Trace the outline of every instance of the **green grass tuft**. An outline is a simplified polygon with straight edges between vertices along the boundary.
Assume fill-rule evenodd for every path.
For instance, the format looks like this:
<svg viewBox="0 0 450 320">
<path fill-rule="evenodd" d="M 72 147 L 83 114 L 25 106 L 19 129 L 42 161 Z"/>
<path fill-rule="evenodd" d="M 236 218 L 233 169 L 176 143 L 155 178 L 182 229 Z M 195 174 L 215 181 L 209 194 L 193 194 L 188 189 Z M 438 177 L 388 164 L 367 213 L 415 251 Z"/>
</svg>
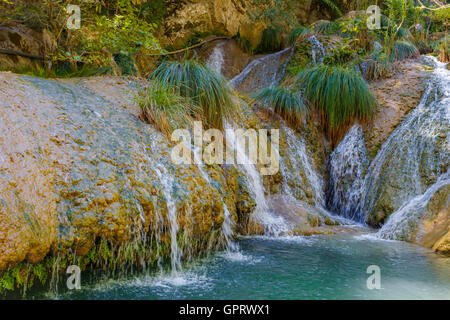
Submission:
<svg viewBox="0 0 450 320">
<path fill-rule="evenodd" d="M 312 34 L 311 30 L 306 27 L 300 26 L 296 26 L 298 27 L 293 28 L 289 34 L 288 39 L 289 44 L 292 45 L 295 43 L 300 36 L 305 36 L 310 35 Z"/>
<path fill-rule="evenodd" d="M 197 111 L 187 99 L 179 95 L 174 87 L 169 85 L 155 81 L 135 98 L 142 111 L 144 119 L 155 126 L 160 131 L 168 137 L 169 137 L 174 130 L 178 128 L 185 128 L 192 123 L 191 115 Z"/>
<path fill-rule="evenodd" d="M 393 46 L 392 51 L 392 59 L 395 60 L 400 60 L 418 57 L 420 54 L 418 49 L 411 43 L 407 41 L 396 41 Z"/>
<path fill-rule="evenodd" d="M 278 114 L 287 121 L 296 126 L 302 123 L 302 121 L 307 111 L 307 108 L 303 102 L 301 98 L 299 93 L 288 89 L 283 87 L 270 87 L 262 90 L 254 96 L 254 99 L 262 104 L 267 107 L 272 108 L 274 112 Z"/>
<path fill-rule="evenodd" d="M 200 112 L 199 116 L 205 121 L 208 126 L 212 128 L 223 129 L 223 119 L 236 111 L 231 94 L 231 89 L 223 76 L 194 60 L 185 60 L 181 62 L 173 61 L 163 61 L 152 74 L 152 78 L 165 86 L 173 87 L 178 95 L 188 99 L 195 105 L 199 107 Z"/>
<path fill-rule="evenodd" d="M 302 72 L 297 76 L 296 83 L 309 103 L 316 108 L 325 131 L 332 142 L 336 143 L 341 136 L 345 131 L 355 120 L 364 121 L 372 116 L 377 103 L 367 84 L 361 76 L 353 70 L 338 66 L 331 66 L 321 65 Z"/>
</svg>

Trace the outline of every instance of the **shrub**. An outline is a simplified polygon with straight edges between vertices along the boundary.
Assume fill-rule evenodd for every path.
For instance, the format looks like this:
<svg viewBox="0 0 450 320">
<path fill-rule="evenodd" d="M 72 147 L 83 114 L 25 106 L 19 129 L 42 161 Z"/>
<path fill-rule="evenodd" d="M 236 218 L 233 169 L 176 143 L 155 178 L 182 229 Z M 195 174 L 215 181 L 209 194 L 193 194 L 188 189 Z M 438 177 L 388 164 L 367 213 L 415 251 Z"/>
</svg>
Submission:
<svg viewBox="0 0 450 320">
<path fill-rule="evenodd" d="M 356 120 L 364 121 L 372 116 L 377 103 L 367 84 L 361 76 L 354 71 L 340 66 L 331 66 L 322 65 L 306 70 L 300 73 L 296 79 L 296 83 L 302 91 L 305 97 L 311 105 L 315 107 L 318 112 L 321 122 L 328 136 L 332 142 L 336 142 L 345 129 Z"/>
<path fill-rule="evenodd" d="M 177 94 L 183 97 L 190 99 L 195 105 L 199 107 L 200 114 L 209 127 L 223 129 L 223 118 L 228 116 L 236 110 L 231 95 L 231 90 L 225 78 L 220 74 L 214 71 L 194 60 L 185 60 L 181 62 L 175 61 L 163 61 L 152 74 L 153 79 L 167 86 L 173 86 Z"/>
<path fill-rule="evenodd" d="M 300 96 L 299 92 L 296 92 L 283 87 L 270 87 L 262 90 L 254 96 L 255 100 L 267 107 L 272 108 L 274 112 L 278 114 L 287 121 L 294 125 L 297 125 L 301 124 L 303 118 L 306 113 L 307 109 Z"/>
<path fill-rule="evenodd" d="M 143 91 L 142 90 L 136 98 L 137 102 L 141 109 L 143 114 L 143 118 L 168 137 L 169 137 L 174 130 L 180 127 L 186 127 L 191 123 L 192 119 L 191 115 L 196 111 L 195 107 L 185 98 L 178 94 L 176 88 L 167 84 L 155 81 Z"/>
<path fill-rule="evenodd" d="M 261 41 L 257 49 L 257 52 L 264 53 L 269 53 L 279 51 L 282 49 L 282 44 L 281 31 L 280 29 L 270 26 L 263 31 L 263 32 Z"/>
<path fill-rule="evenodd" d="M 353 60 L 357 54 L 350 46 L 344 45 L 336 48 L 332 48 L 329 50 L 329 54 L 326 55 L 324 59 L 324 64 L 331 65 L 342 65 L 347 63 Z"/>
</svg>

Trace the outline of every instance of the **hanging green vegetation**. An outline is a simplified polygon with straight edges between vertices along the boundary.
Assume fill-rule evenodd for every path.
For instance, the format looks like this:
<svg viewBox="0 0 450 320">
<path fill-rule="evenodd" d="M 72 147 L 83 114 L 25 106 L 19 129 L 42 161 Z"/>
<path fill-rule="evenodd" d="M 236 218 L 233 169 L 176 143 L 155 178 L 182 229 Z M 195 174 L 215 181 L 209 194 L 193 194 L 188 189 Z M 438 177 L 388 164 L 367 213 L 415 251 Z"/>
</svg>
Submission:
<svg viewBox="0 0 450 320">
<path fill-rule="evenodd" d="M 199 107 L 200 116 L 210 128 L 223 129 L 223 119 L 236 111 L 231 93 L 231 89 L 222 75 L 212 70 L 200 63 L 194 60 L 185 60 L 181 62 L 175 61 L 163 61 L 152 74 L 152 78 L 165 86 L 174 88 L 176 93 L 181 96 L 189 99 L 194 104 Z"/>
<path fill-rule="evenodd" d="M 280 116 L 293 125 L 297 126 L 302 123 L 302 120 L 307 112 L 307 108 L 303 102 L 301 97 L 299 93 L 283 87 L 272 87 L 263 89 L 254 96 L 255 100 L 259 102 L 266 107 L 273 108 L 273 111 L 280 115 Z"/>
<path fill-rule="evenodd" d="M 361 76 L 354 71 L 340 66 L 331 66 L 322 65 L 306 70 L 300 73 L 296 79 L 296 83 L 303 94 L 310 104 L 315 107 L 318 112 L 321 122 L 330 139 L 335 142 L 349 125 L 355 120 L 364 121 L 372 116 L 377 103 L 367 84 Z"/>
<path fill-rule="evenodd" d="M 279 28 L 275 28 L 275 27 L 270 26 L 264 30 L 262 36 L 260 44 L 258 45 L 257 52 L 264 53 L 269 53 L 278 51 L 282 49 L 282 42 L 281 31 Z"/>
</svg>

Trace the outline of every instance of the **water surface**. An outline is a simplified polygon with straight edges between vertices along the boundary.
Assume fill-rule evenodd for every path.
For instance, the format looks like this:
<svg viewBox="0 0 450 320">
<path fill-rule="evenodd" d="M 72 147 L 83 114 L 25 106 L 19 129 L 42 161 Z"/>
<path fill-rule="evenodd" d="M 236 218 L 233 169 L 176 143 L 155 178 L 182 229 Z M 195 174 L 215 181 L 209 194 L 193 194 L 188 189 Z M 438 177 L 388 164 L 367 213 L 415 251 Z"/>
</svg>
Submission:
<svg viewBox="0 0 450 320">
<path fill-rule="evenodd" d="M 370 235 L 352 235 L 348 235 L 279 238 L 255 237 L 243 238 L 239 240 L 240 253 L 218 253 L 209 258 L 205 258 L 186 268 L 178 275 L 162 275 L 144 276 L 120 280 L 98 281 L 80 290 L 58 295 L 58 299 L 450 299 L 450 258 L 439 256 L 427 249 L 404 242 L 380 240 L 375 239 Z M 381 289 L 368 290 L 366 283 L 369 276 L 366 272 L 369 265 L 378 265 L 381 270 Z"/>
</svg>

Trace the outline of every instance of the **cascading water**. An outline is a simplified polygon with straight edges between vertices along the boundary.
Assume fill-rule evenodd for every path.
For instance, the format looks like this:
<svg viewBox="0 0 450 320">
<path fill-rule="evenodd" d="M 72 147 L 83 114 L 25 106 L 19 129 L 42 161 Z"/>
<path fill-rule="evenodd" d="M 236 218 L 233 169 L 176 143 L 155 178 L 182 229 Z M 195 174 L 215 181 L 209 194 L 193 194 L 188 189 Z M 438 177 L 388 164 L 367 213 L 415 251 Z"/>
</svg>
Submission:
<svg viewBox="0 0 450 320">
<path fill-rule="evenodd" d="M 177 236 L 179 228 L 177 218 L 177 213 L 175 203 L 172 197 L 173 183 L 173 179 L 164 166 L 157 164 L 158 165 L 154 168 L 161 182 L 163 188 L 167 206 L 168 218 L 170 225 L 171 251 L 171 262 L 172 272 L 175 274 L 182 269 L 181 262 L 181 256 L 182 254 L 177 241 Z"/>
<path fill-rule="evenodd" d="M 380 213 L 387 207 L 394 212 L 415 197 L 421 195 L 446 172 L 450 157 L 450 136 L 447 131 L 450 126 L 450 72 L 445 69 L 445 64 L 439 62 L 433 57 L 427 56 L 423 58 L 431 62 L 435 67 L 427 88 L 419 104 L 400 124 L 393 132 L 384 144 L 371 164 L 362 189 L 362 208 L 370 220 L 375 212 Z"/>
<path fill-rule="evenodd" d="M 224 220 L 222 226 L 222 234 L 223 244 L 227 251 L 229 252 L 238 251 L 238 246 L 233 240 L 234 235 L 233 228 L 233 224 L 234 224 L 232 220 L 231 215 L 224 199 L 222 198 L 223 207 L 224 211 Z M 194 160 L 198 167 L 203 177 L 208 183 L 212 185 L 210 177 L 208 173 L 204 169 L 204 164 L 201 155 L 202 151 L 197 148 L 193 148 Z"/>
<path fill-rule="evenodd" d="M 422 218 L 426 211 L 426 208 L 433 195 L 441 188 L 446 185 L 450 185 L 450 171 L 447 171 L 446 173 L 439 177 L 437 181 L 427 189 L 424 193 L 413 198 L 392 214 L 385 225 L 377 232 L 376 236 L 380 238 L 387 239 L 408 241 L 410 236 L 416 229 L 418 221 Z"/>
<path fill-rule="evenodd" d="M 413 110 L 410 114 L 394 132 L 384 145 L 373 162 L 370 173 L 366 179 L 364 204 L 364 208 L 371 211 L 376 205 L 376 197 L 369 196 L 368 192 L 376 192 L 381 179 L 386 179 L 386 174 L 381 170 L 386 170 L 387 166 L 392 167 L 391 162 L 394 157 L 399 157 L 401 151 L 407 159 L 400 168 L 407 171 L 409 179 L 403 179 L 407 194 L 400 194 L 403 198 L 408 197 L 398 209 L 390 216 L 385 224 L 377 234 L 379 238 L 402 240 L 408 240 L 415 226 L 425 213 L 427 204 L 436 191 L 446 185 L 450 184 L 450 176 L 448 168 L 450 156 L 450 137 L 448 133 L 450 126 L 450 72 L 445 68 L 445 64 L 438 62 L 436 58 L 429 56 L 425 56 L 435 67 L 429 86 L 417 108 Z M 424 183 L 427 182 L 434 178 L 435 182 L 428 186 Z"/>
<path fill-rule="evenodd" d="M 245 146 L 242 145 L 240 139 L 236 139 L 233 127 L 228 123 L 225 124 L 228 139 L 227 142 L 235 152 L 237 163 L 243 170 L 250 189 L 254 195 L 256 204 L 256 208 L 252 214 L 252 219 L 263 226 L 267 235 L 277 236 L 288 231 L 288 227 L 282 217 L 276 217 L 270 210 L 265 195 L 265 189 L 261 177 L 254 164 L 252 164 L 245 151 Z"/>
<path fill-rule="evenodd" d="M 350 219 L 360 222 L 364 222 L 365 217 L 360 207 L 360 202 L 364 180 L 369 163 L 369 161 L 362 129 L 360 125 L 354 125 L 348 132 L 343 139 L 331 154 L 328 164 L 329 173 L 328 194 L 328 208 L 333 212 Z"/>
<path fill-rule="evenodd" d="M 308 40 L 311 45 L 311 53 L 312 59 L 314 64 L 318 64 L 323 63 L 325 56 L 325 50 L 322 44 L 317 38 L 314 34 L 308 38 Z"/>
<path fill-rule="evenodd" d="M 206 63 L 208 67 L 209 67 L 213 70 L 219 73 L 222 73 L 222 69 L 224 62 L 224 52 L 223 47 L 225 42 L 222 42 L 216 46 L 213 50 Z"/>
<path fill-rule="evenodd" d="M 308 155 L 304 141 L 298 138 L 293 130 L 286 126 L 281 127 L 285 133 L 286 141 L 290 148 L 286 156 L 287 156 L 292 167 L 297 169 L 295 170 L 288 170 L 285 160 L 280 162 L 280 168 L 285 181 L 283 185 L 284 192 L 297 198 L 297 190 L 293 190 L 289 185 L 289 181 L 293 181 L 301 184 L 300 187 L 308 187 L 312 190 L 315 206 L 320 207 L 325 207 L 324 194 L 324 190 L 322 180 L 313 168 L 311 160 Z"/>
<path fill-rule="evenodd" d="M 289 47 L 281 51 L 258 58 L 249 63 L 240 74 L 230 80 L 230 85 L 236 89 L 245 93 L 253 92 L 266 87 L 276 86 L 283 77 L 285 73 L 285 68 L 293 53 L 293 49 Z"/>
<path fill-rule="evenodd" d="M 171 269 L 173 274 L 175 275 L 182 270 L 181 258 L 182 252 L 178 244 L 178 238 L 177 238 L 179 227 L 177 217 L 177 211 L 174 199 L 173 199 L 172 195 L 174 183 L 174 178 L 163 164 L 155 161 L 148 156 L 148 150 L 146 150 L 147 159 L 153 166 L 153 168 L 160 181 L 166 202 L 167 210 L 167 217 L 170 225 L 171 253 Z M 156 209 L 156 224 L 162 223 L 162 218 L 160 212 Z"/>
</svg>

